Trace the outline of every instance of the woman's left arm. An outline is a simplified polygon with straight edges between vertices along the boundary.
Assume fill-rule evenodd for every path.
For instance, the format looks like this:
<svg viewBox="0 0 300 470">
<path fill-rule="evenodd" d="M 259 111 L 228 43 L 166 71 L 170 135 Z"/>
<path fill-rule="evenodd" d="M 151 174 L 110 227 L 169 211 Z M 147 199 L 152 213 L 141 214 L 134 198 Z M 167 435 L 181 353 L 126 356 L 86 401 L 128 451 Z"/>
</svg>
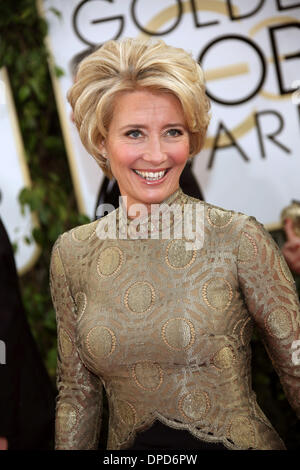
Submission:
<svg viewBox="0 0 300 470">
<path fill-rule="evenodd" d="M 293 277 L 279 248 L 270 235 L 254 217 L 248 217 L 244 225 L 239 241 L 238 256 L 238 278 L 248 309 L 259 329 L 267 351 L 278 374 L 287 398 L 300 419 L 300 309 L 299 300 Z"/>
</svg>

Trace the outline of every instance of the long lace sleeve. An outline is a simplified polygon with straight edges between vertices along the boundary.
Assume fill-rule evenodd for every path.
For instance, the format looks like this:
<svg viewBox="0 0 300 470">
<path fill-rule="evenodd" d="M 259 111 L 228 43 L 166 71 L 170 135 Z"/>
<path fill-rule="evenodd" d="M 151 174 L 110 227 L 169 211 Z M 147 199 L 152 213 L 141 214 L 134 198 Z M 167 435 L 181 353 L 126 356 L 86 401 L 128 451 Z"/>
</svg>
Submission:
<svg viewBox="0 0 300 470">
<path fill-rule="evenodd" d="M 239 281 L 248 309 L 259 329 L 268 354 L 279 377 L 288 401 L 300 419 L 300 365 L 294 348 L 299 348 L 300 332 L 300 310 L 299 301 L 293 278 L 285 261 L 278 247 L 270 235 L 254 217 L 248 217 L 241 233 L 238 255 L 238 271 Z"/>
<path fill-rule="evenodd" d="M 76 306 L 72 297 L 62 259 L 60 244 L 61 236 L 53 247 L 50 270 L 50 285 L 53 302 L 56 311 L 58 340 L 57 377 L 58 394 L 56 408 L 56 430 L 55 449 L 92 449 L 97 448 L 99 433 L 102 403 L 102 385 L 99 378 L 89 371 L 82 362 L 76 344 Z"/>
</svg>

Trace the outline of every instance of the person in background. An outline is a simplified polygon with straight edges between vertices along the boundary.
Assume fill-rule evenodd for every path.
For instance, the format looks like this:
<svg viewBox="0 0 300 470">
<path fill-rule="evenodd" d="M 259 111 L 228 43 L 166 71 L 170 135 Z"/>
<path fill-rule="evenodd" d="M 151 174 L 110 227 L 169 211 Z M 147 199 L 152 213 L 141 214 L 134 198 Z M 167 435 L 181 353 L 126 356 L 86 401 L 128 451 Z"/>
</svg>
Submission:
<svg viewBox="0 0 300 470">
<path fill-rule="evenodd" d="M 287 217 L 284 222 L 284 229 L 287 239 L 287 240 L 282 247 L 282 252 L 289 267 L 294 274 L 300 275 L 300 238 L 295 233 L 293 229 L 293 221 Z"/>
<path fill-rule="evenodd" d="M 55 392 L 29 327 L 22 301 L 12 247 L 4 226 L 0 218 L 0 339 L 5 347 L 5 360 L 0 366 L 0 450 L 34 450 L 49 449 L 53 441 L 54 434 Z"/>
</svg>

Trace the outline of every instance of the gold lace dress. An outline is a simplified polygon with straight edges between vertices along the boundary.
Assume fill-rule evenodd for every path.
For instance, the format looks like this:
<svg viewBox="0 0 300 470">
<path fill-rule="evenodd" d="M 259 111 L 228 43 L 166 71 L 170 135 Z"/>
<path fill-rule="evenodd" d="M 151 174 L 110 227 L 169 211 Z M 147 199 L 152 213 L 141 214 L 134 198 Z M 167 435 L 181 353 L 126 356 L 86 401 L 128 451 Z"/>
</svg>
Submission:
<svg viewBox="0 0 300 470">
<path fill-rule="evenodd" d="M 97 449 L 102 409 L 102 386 L 106 390 L 109 406 L 108 449 L 125 449 L 131 446 L 138 431 L 149 429 L 155 420 L 175 429 L 187 430 L 199 440 L 224 444 L 227 449 L 285 449 L 284 444 L 258 405 L 251 384 L 251 358 L 250 341 L 254 322 L 259 327 L 265 346 L 291 405 L 300 418 L 300 367 L 293 358 L 293 341 L 299 340 L 300 325 L 299 302 L 292 276 L 277 246 L 271 237 L 253 217 L 221 209 L 185 195 L 180 188 L 165 201 L 172 210 L 177 205 L 182 210 L 187 203 L 202 220 L 201 234 L 196 234 L 201 243 L 187 249 L 186 238 L 164 238 L 161 217 L 156 225 L 144 218 L 143 231 L 132 230 L 132 220 L 124 218 L 122 206 L 98 221 L 73 229 L 59 237 L 53 248 L 51 263 L 51 290 L 58 323 L 58 347 L 56 437 L 56 449 Z M 117 237 L 112 236 L 107 226 L 115 226 Z M 168 226 L 172 229 L 177 218 L 173 215 Z M 193 218 L 186 221 L 197 228 Z M 150 229 L 152 236 L 145 238 Z"/>
</svg>

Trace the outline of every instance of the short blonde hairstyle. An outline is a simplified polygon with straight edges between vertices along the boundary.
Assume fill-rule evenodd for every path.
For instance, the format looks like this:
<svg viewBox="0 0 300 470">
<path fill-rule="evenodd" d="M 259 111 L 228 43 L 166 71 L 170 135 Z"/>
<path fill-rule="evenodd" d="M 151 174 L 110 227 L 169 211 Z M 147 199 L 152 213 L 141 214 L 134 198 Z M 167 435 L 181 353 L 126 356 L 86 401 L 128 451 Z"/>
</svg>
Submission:
<svg viewBox="0 0 300 470">
<path fill-rule="evenodd" d="M 210 102 L 205 92 L 204 75 L 200 65 L 185 50 L 167 45 L 161 40 L 145 40 L 126 38 L 119 41 L 110 40 L 80 62 L 78 69 L 75 82 L 68 92 L 67 97 L 73 111 L 74 121 L 79 132 L 81 140 L 86 149 L 96 160 L 106 175 L 111 179 L 112 173 L 106 165 L 106 159 L 101 152 L 101 143 L 105 141 L 113 115 L 115 99 L 119 93 L 143 89 L 159 92 L 171 93 L 177 97 L 182 106 L 190 137 L 190 158 L 200 151 L 203 145 L 210 118 L 209 114 Z"/>
</svg>

